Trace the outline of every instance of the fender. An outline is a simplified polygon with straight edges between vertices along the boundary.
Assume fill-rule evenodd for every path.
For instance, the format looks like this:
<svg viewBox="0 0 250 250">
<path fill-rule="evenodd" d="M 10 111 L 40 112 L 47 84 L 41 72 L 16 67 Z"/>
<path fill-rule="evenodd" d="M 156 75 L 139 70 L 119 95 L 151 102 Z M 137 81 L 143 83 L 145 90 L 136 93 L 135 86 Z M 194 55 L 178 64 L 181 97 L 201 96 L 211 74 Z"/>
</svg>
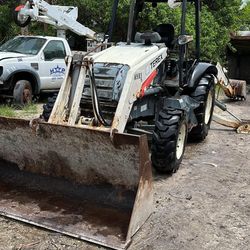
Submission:
<svg viewBox="0 0 250 250">
<path fill-rule="evenodd" d="M 212 74 L 217 77 L 218 71 L 215 65 L 209 63 L 205 63 L 201 62 L 197 64 L 196 63 L 195 67 L 191 73 L 189 77 L 188 83 L 188 87 L 192 89 L 192 88 L 196 88 L 201 78 L 206 74 Z"/>
<path fill-rule="evenodd" d="M 34 80 L 35 81 L 31 83 L 32 85 L 33 90 L 33 94 L 39 94 L 40 90 L 41 83 L 40 82 L 40 78 L 37 72 L 34 71 L 30 69 L 19 69 L 14 71 L 9 75 L 8 75 L 7 79 L 3 82 L 10 82 L 10 84 L 14 84 L 11 81 L 14 76 L 19 73 L 26 73 L 30 75 Z M 14 87 L 13 85 L 12 87 Z"/>
<path fill-rule="evenodd" d="M 198 123 L 194 110 L 195 109 L 199 107 L 199 102 L 198 102 L 189 96 L 187 95 L 181 95 L 181 96 L 177 98 L 175 97 L 168 98 L 164 97 L 163 99 L 163 103 L 164 107 L 175 109 L 182 110 L 184 111 L 186 120 L 189 125 L 188 126 L 188 131 L 191 131 L 192 128 L 198 125 Z"/>
</svg>

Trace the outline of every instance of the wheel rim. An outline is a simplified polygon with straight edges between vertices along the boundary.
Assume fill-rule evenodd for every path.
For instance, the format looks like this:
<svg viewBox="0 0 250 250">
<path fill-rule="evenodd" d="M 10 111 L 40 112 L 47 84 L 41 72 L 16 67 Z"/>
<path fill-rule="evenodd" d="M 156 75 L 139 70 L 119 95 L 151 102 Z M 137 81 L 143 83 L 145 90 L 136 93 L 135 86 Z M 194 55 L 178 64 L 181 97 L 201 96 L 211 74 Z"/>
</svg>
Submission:
<svg viewBox="0 0 250 250">
<path fill-rule="evenodd" d="M 205 124 L 208 124 L 210 120 L 212 111 L 213 103 L 213 97 L 211 89 L 208 94 L 206 105 L 205 114 Z"/>
<path fill-rule="evenodd" d="M 177 139 L 176 152 L 176 156 L 177 160 L 181 159 L 181 158 L 183 154 L 185 145 L 186 137 L 186 124 L 183 122 L 179 131 L 178 137 Z"/>
<path fill-rule="evenodd" d="M 28 104 L 31 103 L 32 97 L 31 90 L 27 87 L 26 87 L 23 92 L 23 102 L 24 104 Z"/>
</svg>

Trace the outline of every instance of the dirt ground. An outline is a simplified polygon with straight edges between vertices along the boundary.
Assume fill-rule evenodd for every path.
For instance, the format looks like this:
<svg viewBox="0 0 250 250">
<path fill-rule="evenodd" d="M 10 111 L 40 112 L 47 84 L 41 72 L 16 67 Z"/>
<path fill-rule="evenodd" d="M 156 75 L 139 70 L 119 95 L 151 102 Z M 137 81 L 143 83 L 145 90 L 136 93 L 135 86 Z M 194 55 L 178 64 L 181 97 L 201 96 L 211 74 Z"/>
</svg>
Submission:
<svg viewBox="0 0 250 250">
<path fill-rule="evenodd" d="M 250 135 L 237 134 L 233 131 L 213 123 L 208 138 L 202 144 L 188 144 L 182 166 L 177 173 L 170 177 L 154 174 L 154 213 L 135 236 L 129 250 L 135 250 L 143 249 L 152 250 L 178 249 L 197 250 L 203 249 L 244 250 L 250 249 L 250 242 Z M 85 249 L 92 250 L 104 248 L 58 234 L 0 217 L 0 250 L 17 249 L 51 250 L 58 249 Z M 229 108 L 243 118 L 250 119 L 250 95 L 247 102 L 228 103 Z"/>
</svg>

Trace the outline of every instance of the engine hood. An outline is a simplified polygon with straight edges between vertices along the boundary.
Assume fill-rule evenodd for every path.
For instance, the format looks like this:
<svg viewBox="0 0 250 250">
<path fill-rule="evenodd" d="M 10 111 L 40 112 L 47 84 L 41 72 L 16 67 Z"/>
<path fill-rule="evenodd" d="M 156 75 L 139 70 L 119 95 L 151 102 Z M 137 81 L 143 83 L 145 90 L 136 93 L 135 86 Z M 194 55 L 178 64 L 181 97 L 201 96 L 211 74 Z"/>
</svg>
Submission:
<svg viewBox="0 0 250 250">
<path fill-rule="evenodd" d="M 0 61 L 2 60 L 16 58 L 24 57 L 28 57 L 29 55 L 19 53 L 9 52 L 0 52 Z"/>
<path fill-rule="evenodd" d="M 131 67 L 132 67 L 143 61 L 144 59 L 157 52 L 160 48 L 156 45 L 146 46 L 142 44 L 133 44 L 129 45 L 122 43 L 123 44 L 118 44 L 118 45 L 105 50 L 92 56 L 95 62 L 102 63 L 111 63 L 127 65 Z"/>
</svg>

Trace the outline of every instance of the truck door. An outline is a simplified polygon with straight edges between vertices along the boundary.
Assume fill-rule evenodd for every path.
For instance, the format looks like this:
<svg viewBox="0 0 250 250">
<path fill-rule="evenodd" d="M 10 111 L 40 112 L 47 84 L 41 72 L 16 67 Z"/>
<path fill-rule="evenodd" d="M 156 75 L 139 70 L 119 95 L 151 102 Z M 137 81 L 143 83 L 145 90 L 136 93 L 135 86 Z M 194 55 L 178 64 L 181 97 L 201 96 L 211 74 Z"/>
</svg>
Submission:
<svg viewBox="0 0 250 250">
<path fill-rule="evenodd" d="M 48 42 L 43 51 L 43 55 L 40 64 L 39 69 L 39 73 L 41 81 L 41 90 L 46 90 L 59 89 L 61 85 L 65 75 L 66 66 L 65 62 L 66 52 L 65 47 L 63 42 L 59 40 L 52 40 Z"/>
</svg>

